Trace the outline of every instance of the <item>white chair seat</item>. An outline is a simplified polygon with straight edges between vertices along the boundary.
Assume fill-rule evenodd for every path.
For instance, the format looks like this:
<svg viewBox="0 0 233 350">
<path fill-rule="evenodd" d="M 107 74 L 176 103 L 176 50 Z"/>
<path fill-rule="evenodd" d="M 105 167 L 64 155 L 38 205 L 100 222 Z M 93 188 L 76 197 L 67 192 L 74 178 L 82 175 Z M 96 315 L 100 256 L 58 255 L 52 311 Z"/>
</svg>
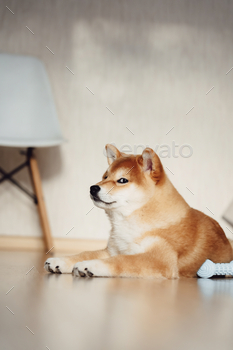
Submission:
<svg viewBox="0 0 233 350">
<path fill-rule="evenodd" d="M 4 146 L 23 147 L 45 147 L 59 145 L 63 140 L 59 124 L 56 110 L 49 82 L 45 68 L 41 61 L 34 57 L 26 56 L 4 54 L 0 54 L 0 145 Z"/>
</svg>

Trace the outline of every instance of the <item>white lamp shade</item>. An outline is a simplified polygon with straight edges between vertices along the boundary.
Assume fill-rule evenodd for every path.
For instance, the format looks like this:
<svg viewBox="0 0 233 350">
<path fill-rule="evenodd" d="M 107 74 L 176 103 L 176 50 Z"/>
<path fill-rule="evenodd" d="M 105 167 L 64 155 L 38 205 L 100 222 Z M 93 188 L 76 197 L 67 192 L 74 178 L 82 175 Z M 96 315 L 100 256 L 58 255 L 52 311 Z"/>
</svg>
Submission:
<svg viewBox="0 0 233 350">
<path fill-rule="evenodd" d="M 4 54 L 0 54 L 0 145 L 4 146 L 21 147 L 45 147 L 59 145 L 63 140 L 59 124 L 55 106 L 48 78 L 44 66 L 41 61 L 34 57 Z"/>
</svg>

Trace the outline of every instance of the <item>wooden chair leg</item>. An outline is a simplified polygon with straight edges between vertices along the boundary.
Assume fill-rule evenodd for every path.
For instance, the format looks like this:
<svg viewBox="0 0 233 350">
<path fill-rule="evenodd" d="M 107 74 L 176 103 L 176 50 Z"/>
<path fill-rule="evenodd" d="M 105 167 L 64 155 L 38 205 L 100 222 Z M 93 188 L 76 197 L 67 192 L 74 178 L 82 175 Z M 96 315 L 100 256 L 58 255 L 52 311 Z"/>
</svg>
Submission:
<svg viewBox="0 0 233 350">
<path fill-rule="evenodd" d="M 31 176 L 34 188 L 38 203 L 37 205 L 41 224 L 44 238 L 45 246 L 46 251 L 49 251 L 53 246 L 53 241 L 49 224 L 46 208 L 43 195 L 41 180 L 38 166 L 37 161 L 34 155 L 29 159 L 30 166 Z"/>
</svg>

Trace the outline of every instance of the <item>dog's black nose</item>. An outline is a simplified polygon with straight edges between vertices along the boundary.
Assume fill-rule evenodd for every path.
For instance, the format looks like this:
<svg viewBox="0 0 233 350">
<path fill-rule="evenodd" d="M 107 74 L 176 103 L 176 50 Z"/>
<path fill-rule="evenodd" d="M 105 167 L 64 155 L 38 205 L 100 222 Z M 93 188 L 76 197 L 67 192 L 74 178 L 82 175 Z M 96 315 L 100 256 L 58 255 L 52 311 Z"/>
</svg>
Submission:
<svg viewBox="0 0 233 350">
<path fill-rule="evenodd" d="M 96 194 L 100 191 L 100 187 L 98 185 L 94 185 L 90 187 L 90 192 L 92 196 L 96 196 Z"/>
</svg>

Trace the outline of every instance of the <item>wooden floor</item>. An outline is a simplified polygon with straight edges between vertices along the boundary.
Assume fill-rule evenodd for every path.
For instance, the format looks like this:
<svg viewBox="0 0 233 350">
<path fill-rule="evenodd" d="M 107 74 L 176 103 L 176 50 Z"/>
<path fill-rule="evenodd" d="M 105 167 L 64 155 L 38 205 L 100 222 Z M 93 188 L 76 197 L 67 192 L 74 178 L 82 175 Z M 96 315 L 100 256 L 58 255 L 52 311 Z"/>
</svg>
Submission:
<svg viewBox="0 0 233 350">
<path fill-rule="evenodd" d="M 75 350 L 143 350 L 152 349 L 165 350 L 220 349 L 227 350 L 233 348 L 233 279 L 214 279 L 210 280 L 196 279 L 164 280 L 153 280 L 106 278 L 87 279 L 75 277 L 71 275 L 53 275 L 45 273 L 43 266 L 45 257 L 42 253 L 0 252 L 0 269 L 1 281 L 0 285 L 1 299 L 0 349 L 5 350 L 45 349 L 56 350 L 64 349 Z"/>
</svg>

